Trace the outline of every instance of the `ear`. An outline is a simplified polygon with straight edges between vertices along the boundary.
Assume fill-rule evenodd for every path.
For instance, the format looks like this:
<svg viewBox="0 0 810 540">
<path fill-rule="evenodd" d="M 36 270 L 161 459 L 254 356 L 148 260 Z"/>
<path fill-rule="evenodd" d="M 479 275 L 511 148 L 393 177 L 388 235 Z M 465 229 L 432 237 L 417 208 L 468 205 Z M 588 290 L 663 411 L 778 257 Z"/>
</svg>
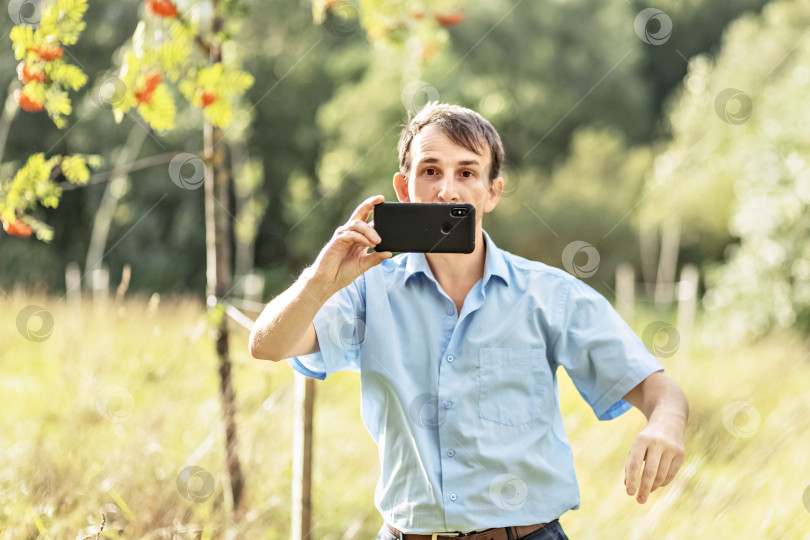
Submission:
<svg viewBox="0 0 810 540">
<path fill-rule="evenodd" d="M 493 211 L 498 202 L 503 191 L 504 182 L 502 177 L 497 177 L 491 181 L 488 192 L 488 196 L 483 209 L 485 213 Z"/>
<path fill-rule="evenodd" d="M 408 186 L 407 179 L 401 172 L 397 172 L 393 178 L 393 185 L 396 191 L 397 197 L 400 202 L 410 202 L 410 198 L 408 192 Z"/>
</svg>

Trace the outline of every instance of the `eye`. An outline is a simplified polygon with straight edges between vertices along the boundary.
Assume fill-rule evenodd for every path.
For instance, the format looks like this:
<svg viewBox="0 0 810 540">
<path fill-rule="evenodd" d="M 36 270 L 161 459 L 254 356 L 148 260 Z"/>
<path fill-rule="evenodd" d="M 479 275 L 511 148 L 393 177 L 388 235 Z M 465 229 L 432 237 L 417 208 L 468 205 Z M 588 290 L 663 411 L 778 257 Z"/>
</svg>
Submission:
<svg viewBox="0 0 810 540">
<path fill-rule="evenodd" d="M 435 170 L 431 168 L 425 169 L 425 174 L 429 175 L 433 175 L 431 174 L 435 173 Z"/>
<path fill-rule="evenodd" d="M 465 178 L 469 178 L 474 176 L 474 174 L 472 171 L 466 170 L 461 172 L 463 173 L 462 174 Z"/>
</svg>

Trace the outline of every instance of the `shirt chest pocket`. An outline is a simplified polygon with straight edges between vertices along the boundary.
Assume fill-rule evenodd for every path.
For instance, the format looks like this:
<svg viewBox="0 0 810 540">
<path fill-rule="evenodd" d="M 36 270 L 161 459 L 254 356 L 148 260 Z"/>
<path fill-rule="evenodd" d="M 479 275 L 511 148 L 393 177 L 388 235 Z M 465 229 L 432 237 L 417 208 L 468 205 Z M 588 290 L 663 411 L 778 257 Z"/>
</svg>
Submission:
<svg viewBox="0 0 810 540">
<path fill-rule="evenodd" d="M 479 348 L 479 416 L 483 419 L 510 426 L 521 425 L 551 415 L 548 409 L 552 390 L 550 370 L 546 358 L 544 348 Z"/>
</svg>

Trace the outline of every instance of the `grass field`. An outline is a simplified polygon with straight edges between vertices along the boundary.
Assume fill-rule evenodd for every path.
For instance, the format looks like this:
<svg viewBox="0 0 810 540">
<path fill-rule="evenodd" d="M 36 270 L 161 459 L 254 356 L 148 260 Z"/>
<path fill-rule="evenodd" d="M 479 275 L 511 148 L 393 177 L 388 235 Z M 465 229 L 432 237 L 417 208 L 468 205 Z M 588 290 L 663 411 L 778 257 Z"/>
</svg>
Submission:
<svg viewBox="0 0 810 540">
<path fill-rule="evenodd" d="M 3 401 L 0 422 L 0 538 L 14 539 L 95 537 L 103 512 L 107 518 L 103 538 L 290 538 L 293 370 L 287 365 L 252 360 L 247 353 L 247 331 L 235 329 L 232 336 L 240 456 L 246 479 L 246 514 L 239 524 L 230 521 L 223 489 L 226 483 L 215 354 L 205 327 L 202 301 L 164 297 L 159 305 L 135 298 L 120 305 L 69 307 L 61 299 L 18 292 L 0 298 L 0 389 Z M 657 492 L 642 506 L 624 492 L 623 467 L 633 438 L 644 425 L 644 417 L 636 409 L 611 422 L 598 422 L 561 370 L 560 393 L 582 494 L 582 507 L 560 518 L 570 539 L 810 539 L 810 364 L 807 344 L 787 335 L 720 351 L 695 351 L 688 365 L 674 358 L 661 360 L 670 375 L 685 389 L 691 408 L 685 464 L 673 483 Z M 383 523 L 372 503 L 378 468 L 375 445 L 360 421 L 359 374 L 347 372 L 317 383 L 315 423 L 313 537 L 319 539 L 372 538 Z M 41 306 L 54 318 L 52 334 L 37 338 L 38 322 L 18 329 L 18 315 L 29 305 Z"/>
</svg>

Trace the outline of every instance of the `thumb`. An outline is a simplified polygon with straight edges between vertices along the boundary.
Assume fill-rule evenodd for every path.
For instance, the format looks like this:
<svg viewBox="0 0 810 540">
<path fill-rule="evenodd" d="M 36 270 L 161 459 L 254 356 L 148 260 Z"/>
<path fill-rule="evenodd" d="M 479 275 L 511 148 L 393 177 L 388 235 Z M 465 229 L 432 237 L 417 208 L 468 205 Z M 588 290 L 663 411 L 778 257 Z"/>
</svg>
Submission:
<svg viewBox="0 0 810 540">
<path fill-rule="evenodd" d="M 374 252 L 370 254 L 362 260 L 361 267 L 363 272 L 379 264 L 384 260 L 392 257 L 392 252 L 388 251 L 383 252 Z"/>
</svg>

